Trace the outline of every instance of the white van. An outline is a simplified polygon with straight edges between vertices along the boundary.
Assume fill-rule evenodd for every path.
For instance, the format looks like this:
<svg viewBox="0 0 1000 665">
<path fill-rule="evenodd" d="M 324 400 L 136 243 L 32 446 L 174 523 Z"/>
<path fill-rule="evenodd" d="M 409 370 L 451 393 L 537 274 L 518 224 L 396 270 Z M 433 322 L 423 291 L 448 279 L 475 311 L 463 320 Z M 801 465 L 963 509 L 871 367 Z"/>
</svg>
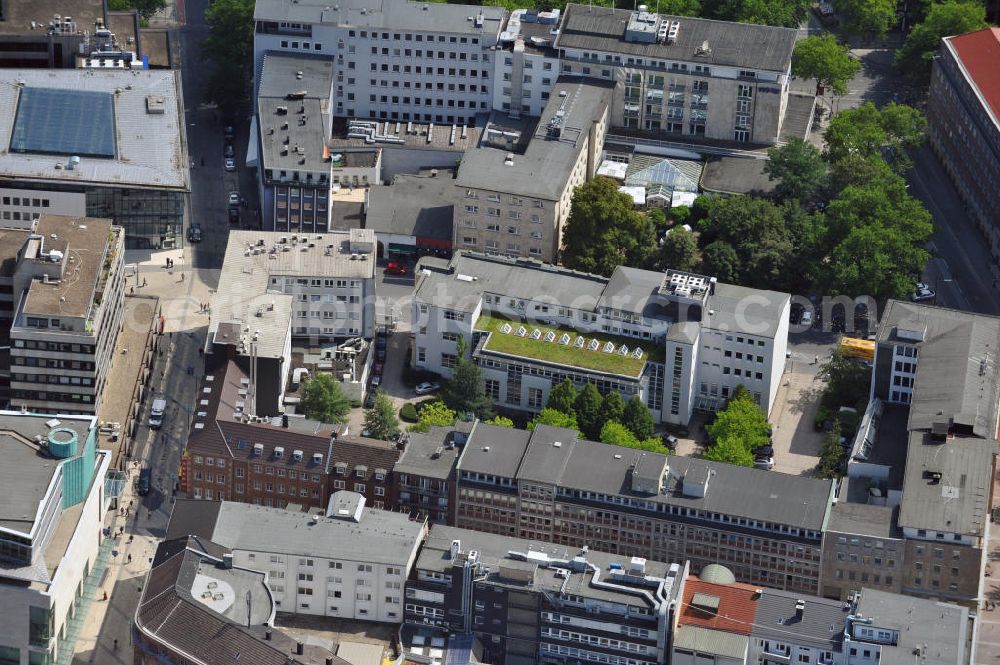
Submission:
<svg viewBox="0 0 1000 665">
<path fill-rule="evenodd" d="M 149 427 L 152 429 L 159 429 L 162 425 L 164 413 L 166 408 L 166 399 L 155 399 L 153 402 L 149 419 Z"/>
</svg>

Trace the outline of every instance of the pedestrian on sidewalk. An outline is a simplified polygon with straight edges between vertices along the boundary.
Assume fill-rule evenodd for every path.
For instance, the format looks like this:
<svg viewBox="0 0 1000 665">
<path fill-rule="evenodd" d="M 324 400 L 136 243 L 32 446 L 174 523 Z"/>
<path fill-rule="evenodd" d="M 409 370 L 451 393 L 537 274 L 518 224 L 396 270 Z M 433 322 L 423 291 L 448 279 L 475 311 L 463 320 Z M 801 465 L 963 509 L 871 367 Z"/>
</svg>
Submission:
<svg viewBox="0 0 1000 665">
<path fill-rule="evenodd" d="M 143 279 L 142 286 L 145 287 L 146 287 L 147 283 L 147 281 L 145 277 Z"/>
<path fill-rule="evenodd" d="M 108 595 L 106 589 L 103 593 L 103 601 L 107 601 L 108 599 Z"/>
</svg>

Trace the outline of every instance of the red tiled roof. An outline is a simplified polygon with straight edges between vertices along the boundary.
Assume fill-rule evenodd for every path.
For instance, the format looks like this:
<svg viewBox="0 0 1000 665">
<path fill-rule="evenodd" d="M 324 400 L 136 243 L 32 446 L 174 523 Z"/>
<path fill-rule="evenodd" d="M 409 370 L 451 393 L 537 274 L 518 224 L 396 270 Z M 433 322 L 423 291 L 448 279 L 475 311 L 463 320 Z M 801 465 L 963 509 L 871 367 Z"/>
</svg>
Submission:
<svg viewBox="0 0 1000 665">
<path fill-rule="evenodd" d="M 683 605 L 679 620 L 680 625 L 690 625 L 745 635 L 749 635 L 752 629 L 758 603 L 753 597 L 757 587 L 751 585 L 738 583 L 724 585 L 705 582 L 692 575 L 686 579 L 683 600 Z M 696 592 L 719 598 L 718 614 L 714 614 L 692 607 L 691 602 Z"/>
<path fill-rule="evenodd" d="M 1000 118 L 1000 28 L 992 27 L 963 35 L 946 38 L 954 48 L 963 66 L 991 108 L 995 117 Z"/>
</svg>

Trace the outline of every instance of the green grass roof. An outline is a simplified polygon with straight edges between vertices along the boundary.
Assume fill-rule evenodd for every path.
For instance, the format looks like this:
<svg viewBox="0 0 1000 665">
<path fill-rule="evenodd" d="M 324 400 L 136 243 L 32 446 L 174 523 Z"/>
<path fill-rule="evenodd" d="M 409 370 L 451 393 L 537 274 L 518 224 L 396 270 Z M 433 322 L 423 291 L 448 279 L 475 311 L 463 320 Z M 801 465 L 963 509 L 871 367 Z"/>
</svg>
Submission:
<svg viewBox="0 0 1000 665">
<path fill-rule="evenodd" d="M 663 352 L 660 346 L 651 342 L 627 337 L 593 333 L 582 335 L 573 329 L 524 323 L 484 314 L 476 322 L 475 329 L 491 333 L 483 348 L 488 351 L 515 356 L 603 373 L 639 377 L 647 360 L 662 361 Z M 564 332 L 570 334 L 570 343 L 566 345 L 557 343 Z M 580 335 L 586 340 L 585 348 L 578 348 L 573 344 Z M 615 345 L 615 352 L 609 353 L 603 350 L 607 341 Z M 600 343 L 598 350 L 591 350 L 587 347 L 594 338 Z M 544 341 L 545 334 L 550 331 L 556 333 L 555 341 Z M 644 353 L 641 358 L 634 358 L 631 351 L 640 347 Z M 629 348 L 629 354 L 625 356 L 619 355 L 618 350 L 623 344 Z M 523 338 L 515 333 L 522 324 L 528 332 Z M 509 323 L 512 328 L 511 333 L 505 333 L 500 330 L 504 323 Z M 536 328 L 541 332 L 542 338 L 534 339 L 530 336 Z"/>
</svg>

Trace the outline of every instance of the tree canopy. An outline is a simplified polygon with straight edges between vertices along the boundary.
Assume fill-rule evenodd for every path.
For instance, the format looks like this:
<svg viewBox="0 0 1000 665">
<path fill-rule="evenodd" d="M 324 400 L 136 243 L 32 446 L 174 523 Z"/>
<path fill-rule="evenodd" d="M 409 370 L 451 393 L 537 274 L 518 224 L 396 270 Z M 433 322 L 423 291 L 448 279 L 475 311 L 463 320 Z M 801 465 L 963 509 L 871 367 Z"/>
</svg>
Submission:
<svg viewBox="0 0 1000 665">
<path fill-rule="evenodd" d="M 652 415 L 639 396 L 634 395 L 626 402 L 622 420 L 622 424 L 626 426 L 635 436 L 638 440 L 643 440 L 653 437 L 654 423 Z"/>
<path fill-rule="evenodd" d="M 723 20 L 746 23 L 754 23 L 777 26 L 790 27 L 797 27 L 805 17 L 809 4 L 808 0 L 705 0 L 710 13 L 701 15 Z"/>
<path fill-rule="evenodd" d="M 828 166 L 820 150 L 810 143 L 798 138 L 792 138 L 783 146 L 772 148 L 767 152 L 769 158 L 764 167 L 764 171 L 772 181 L 778 181 L 774 192 L 781 200 L 794 199 L 804 202 L 810 202 L 826 186 L 828 177 Z"/>
<path fill-rule="evenodd" d="M 344 423 L 351 406 L 351 401 L 344 393 L 339 383 L 328 373 L 316 373 L 305 381 L 301 387 L 301 406 L 306 417 L 325 423 Z"/>
<path fill-rule="evenodd" d="M 550 390 L 546 406 L 549 408 L 557 410 L 571 415 L 575 414 L 574 406 L 578 393 L 573 383 L 570 379 L 566 378 Z"/>
<path fill-rule="evenodd" d="M 580 430 L 575 416 L 555 409 L 546 407 L 528 423 L 528 430 L 534 430 L 535 426 L 540 424 L 555 427 Z"/>
<path fill-rule="evenodd" d="M 625 403 L 620 394 L 616 391 L 612 390 L 605 394 L 602 399 L 599 421 L 605 423 L 609 421 L 616 421 L 621 422 L 623 418 L 625 410 Z"/>
<path fill-rule="evenodd" d="M 628 428 L 619 422 L 612 420 L 604 423 L 599 434 L 600 441 L 607 444 L 615 445 L 654 452 L 665 452 L 662 442 L 658 439 L 652 438 L 641 440 L 637 438 Z"/>
<path fill-rule="evenodd" d="M 457 413 L 446 406 L 448 405 L 441 401 L 433 401 L 422 404 L 418 414 L 418 419 L 416 424 L 409 427 L 410 431 L 419 432 L 426 432 L 432 427 L 446 427 L 452 425 L 455 421 Z"/>
<path fill-rule="evenodd" d="M 513 421 L 509 418 L 498 415 L 485 421 L 485 423 L 491 425 L 499 427 L 510 428 L 514 427 Z"/>
<path fill-rule="evenodd" d="M 871 369 L 865 365 L 844 356 L 838 349 L 832 355 L 829 361 L 820 367 L 818 376 L 827 382 L 826 392 L 829 396 L 830 403 L 838 406 L 850 406 L 863 413 L 868 401 L 871 377 Z"/>
<path fill-rule="evenodd" d="M 923 21 L 912 28 L 903 45 L 896 53 L 895 65 L 911 84 L 920 88 L 926 88 L 930 82 L 933 59 L 939 51 L 942 37 L 963 34 L 987 27 L 984 4 L 976 0 L 952 1 L 931 4 Z"/>
<path fill-rule="evenodd" d="M 166 6 L 165 0 L 109 0 L 108 5 L 108 9 L 112 11 L 127 11 L 131 9 L 135 9 L 143 21 L 147 21 L 158 11 L 162 9 Z"/>
<path fill-rule="evenodd" d="M 693 234 L 681 226 L 675 226 L 664 238 L 657 260 L 658 267 L 662 269 L 671 268 L 683 271 L 693 271 L 697 268 L 701 261 L 696 238 Z"/>
<path fill-rule="evenodd" d="M 214 64 L 206 94 L 226 113 L 234 113 L 248 99 L 249 83 L 253 68 L 254 0 L 213 0 L 204 13 L 209 27 L 209 33 L 202 43 L 203 55 Z"/>
<path fill-rule="evenodd" d="M 594 384 L 588 382 L 580 391 L 574 403 L 574 410 L 577 422 L 585 437 L 591 440 L 597 439 L 599 435 L 601 426 L 600 416 L 603 398 Z"/>
<path fill-rule="evenodd" d="M 724 409 L 718 412 L 713 422 L 706 427 L 711 443 L 704 457 L 708 459 L 746 466 L 752 466 L 754 461 L 753 450 L 770 443 L 771 428 L 764 413 L 757 406 L 744 386 L 738 386 Z"/>
<path fill-rule="evenodd" d="M 485 392 L 485 380 L 481 368 L 466 357 L 466 346 L 464 337 L 460 336 L 456 346 L 456 359 L 452 371 L 451 378 L 445 381 L 442 397 L 447 406 L 459 413 L 474 413 L 478 418 L 483 419 L 489 418 L 492 414 L 493 402 Z"/>
<path fill-rule="evenodd" d="M 896 21 L 896 0 L 838 0 L 837 9 L 845 17 L 845 26 L 850 33 L 867 38 L 883 38 Z"/>
<path fill-rule="evenodd" d="M 609 276 L 618 265 L 642 266 L 646 264 L 655 244 L 653 225 L 647 217 L 635 211 L 631 197 L 618 191 L 618 184 L 610 178 L 598 177 L 578 187 L 574 192 L 568 221 L 563 236 L 564 246 L 562 256 L 562 263 L 569 268 Z"/>
<path fill-rule="evenodd" d="M 400 432 L 399 423 L 394 407 L 389 397 L 379 387 L 376 391 L 373 407 L 364 411 L 364 429 L 372 439 L 393 440 Z"/>
<path fill-rule="evenodd" d="M 859 155 L 865 158 L 881 154 L 887 163 L 900 173 L 908 169 L 911 163 L 905 151 L 918 147 L 923 143 L 926 127 L 926 119 L 920 112 L 909 106 L 891 103 L 879 109 L 870 101 L 858 107 L 842 111 L 832 118 L 824 134 L 827 146 L 825 155 L 833 164 L 852 155 Z"/>
<path fill-rule="evenodd" d="M 792 62 L 792 74 L 797 77 L 817 80 L 817 83 L 829 88 L 837 95 L 845 95 L 848 91 L 848 83 L 860 70 L 860 62 L 850 56 L 848 48 L 840 45 L 833 34 L 826 34 L 819 36 L 810 36 L 797 42 L 794 50 Z"/>
</svg>

